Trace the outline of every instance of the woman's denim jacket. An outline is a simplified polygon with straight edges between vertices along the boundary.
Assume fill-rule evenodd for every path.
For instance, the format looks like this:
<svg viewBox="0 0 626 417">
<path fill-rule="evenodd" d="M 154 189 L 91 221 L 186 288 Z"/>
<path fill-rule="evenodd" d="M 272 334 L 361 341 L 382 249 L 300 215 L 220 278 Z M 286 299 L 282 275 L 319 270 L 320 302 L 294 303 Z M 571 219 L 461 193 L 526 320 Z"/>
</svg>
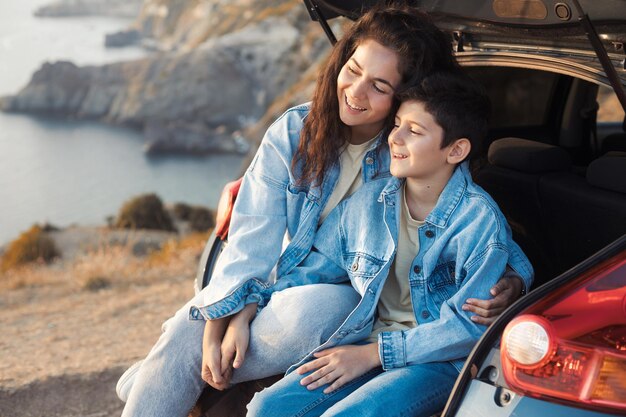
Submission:
<svg viewBox="0 0 626 417">
<path fill-rule="evenodd" d="M 304 259 L 309 252 L 318 227 L 319 217 L 337 181 L 340 169 L 336 165 L 328 171 L 322 185 L 306 186 L 298 185 L 291 167 L 293 157 L 299 143 L 304 120 L 309 112 L 309 105 L 305 104 L 289 109 L 269 127 L 255 156 L 244 177 L 233 211 L 229 234 L 228 244 L 219 258 L 208 286 L 202 290 L 203 301 L 201 306 L 190 307 L 189 319 L 213 319 L 239 312 L 247 303 L 258 302 L 261 307 L 267 301 L 260 294 L 272 285 L 270 274 L 273 268 L 277 267 L 276 276 L 280 277 L 287 274 Z M 389 168 L 389 150 L 381 135 L 365 155 L 362 168 L 363 182 L 367 183 L 373 179 L 390 177 Z M 286 233 L 291 241 L 282 252 L 283 241 Z"/>
<path fill-rule="evenodd" d="M 485 191 L 473 182 L 466 163 L 458 166 L 441 194 L 435 207 L 418 230 L 419 251 L 410 268 L 409 282 L 414 313 L 418 324 L 415 328 L 404 331 L 384 332 L 378 335 L 379 354 L 384 370 L 412 364 L 439 361 L 450 361 L 460 370 L 466 357 L 486 328 L 470 320 L 471 313 L 463 311 L 461 307 L 468 297 L 488 299 L 490 288 L 499 280 L 508 264 L 522 279 L 527 289 L 531 286 L 533 274 L 532 266 L 517 244 L 512 240 L 510 228 L 495 202 Z M 312 251 L 302 264 L 278 281 L 272 290 L 279 290 L 292 285 L 349 280 L 362 297 L 360 303 L 330 339 L 311 353 L 340 344 L 347 344 L 366 338 L 370 334 L 378 300 L 396 252 L 402 181 L 396 178 L 366 183 L 349 199 L 341 203 L 327 218 L 318 231 Z M 291 369 L 311 358 L 311 354 Z"/>
</svg>

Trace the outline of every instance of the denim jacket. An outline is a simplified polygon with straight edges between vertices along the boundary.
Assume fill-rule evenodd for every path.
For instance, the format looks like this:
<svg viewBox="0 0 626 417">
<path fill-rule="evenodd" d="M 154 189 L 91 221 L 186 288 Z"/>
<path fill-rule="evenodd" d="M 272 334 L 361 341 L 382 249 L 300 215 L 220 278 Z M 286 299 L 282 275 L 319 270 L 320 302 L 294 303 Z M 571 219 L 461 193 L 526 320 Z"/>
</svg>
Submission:
<svg viewBox="0 0 626 417">
<path fill-rule="evenodd" d="M 336 184 L 339 174 L 338 164 L 331 168 L 325 176 L 323 184 L 314 184 L 309 187 L 297 184 L 298 175 L 291 171 L 291 163 L 298 146 L 305 117 L 309 112 L 309 105 L 305 104 L 289 109 L 269 127 L 254 158 L 246 172 L 233 210 L 228 243 L 218 260 L 209 284 L 202 290 L 203 298 L 202 305 L 190 307 L 189 319 L 213 319 L 233 314 L 241 310 L 247 303 L 258 302 L 260 308 L 267 301 L 260 294 L 272 285 L 270 274 L 275 266 L 277 278 L 286 275 L 303 260 L 310 250 L 317 230 L 320 215 Z M 389 151 L 382 133 L 365 155 L 362 168 L 363 182 L 389 177 Z M 286 233 L 290 241 L 286 248 L 281 250 Z"/>
<path fill-rule="evenodd" d="M 507 264 L 521 277 L 526 287 L 530 287 L 533 275 L 532 266 L 517 244 L 512 240 L 510 228 L 495 202 L 486 192 L 472 181 L 467 164 L 463 163 L 454 172 L 439 198 L 435 207 L 418 230 L 419 250 L 411 265 L 409 278 L 412 303 L 418 325 L 414 329 L 380 333 L 378 337 L 379 353 L 382 365 L 385 370 L 404 366 L 408 364 L 450 360 L 459 371 L 470 351 L 486 328 L 470 320 L 471 313 L 460 309 L 466 299 L 472 297 L 485 299 L 490 298 L 489 290 L 504 273 Z M 380 294 L 396 252 L 398 234 L 402 180 L 393 178 L 366 183 L 349 199 L 341 203 L 329 216 L 319 229 L 311 252 L 303 262 L 287 276 L 283 277 L 270 291 L 283 289 L 288 286 L 324 282 L 329 283 L 349 280 L 363 298 L 341 326 L 327 341 L 299 363 L 291 367 L 290 371 L 310 358 L 314 352 L 340 344 L 348 344 L 366 338 L 370 334 Z"/>
</svg>

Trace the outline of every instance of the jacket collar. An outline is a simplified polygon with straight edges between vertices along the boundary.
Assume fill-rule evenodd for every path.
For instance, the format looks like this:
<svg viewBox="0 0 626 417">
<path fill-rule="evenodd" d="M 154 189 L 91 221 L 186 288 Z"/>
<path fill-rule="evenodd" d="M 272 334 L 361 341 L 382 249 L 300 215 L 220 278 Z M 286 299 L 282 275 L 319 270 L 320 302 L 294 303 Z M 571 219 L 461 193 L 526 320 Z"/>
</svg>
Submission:
<svg viewBox="0 0 626 417">
<path fill-rule="evenodd" d="M 378 134 L 377 133 L 376 140 L 373 141 L 372 145 L 368 148 L 367 152 L 368 152 L 381 146 L 386 145 L 387 145 L 387 135 L 384 134 L 385 130 L 386 129 L 382 129 Z"/>
<path fill-rule="evenodd" d="M 471 175 L 469 171 L 469 162 L 466 161 L 456 167 L 451 177 L 440 195 L 436 205 L 429 215 L 425 219 L 426 222 L 438 227 L 442 228 L 446 226 L 450 218 L 460 201 L 467 188 L 467 184 L 471 181 Z M 403 179 L 392 177 L 381 193 L 378 201 L 386 203 L 390 205 L 394 205 L 399 197 L 398 191 L 404 183 Z"/>
</svg>

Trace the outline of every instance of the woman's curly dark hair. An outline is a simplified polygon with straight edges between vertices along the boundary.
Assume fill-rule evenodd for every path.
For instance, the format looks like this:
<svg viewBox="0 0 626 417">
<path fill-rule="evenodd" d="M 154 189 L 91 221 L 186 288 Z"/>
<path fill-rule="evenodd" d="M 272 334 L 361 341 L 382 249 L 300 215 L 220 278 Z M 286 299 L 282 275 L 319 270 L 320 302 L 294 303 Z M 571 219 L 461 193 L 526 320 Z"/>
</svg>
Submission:
<svg viewBox="0 0 626 417">
<path fill-rule="evenodd" d="M 435 70 L 457 68 L 457 63 L 451 52 L 451 43 L 448 37 L 434 25 L 428 16 L 414 8 L 403 4 L 394 3 L 373 8 L 356 21 L 333 48 L 324 71 L 320 74 L 313 96 L 310 112 L 305 121 L 298 148 L 292 162 L 292 171 L 299 174 L 299 183 L 322 185 L 325 174 L 330 167 L 338 161 L 339 151 L 349 136 L 349 128 L 340 119 L 337 92 L 337 78 L 342 68 L 352 55 L 359 44 L 365 40 L 373 40 L 397 53 L 399 60 L 399 72 L 402 77 L 398 90 L 417 83 L 426 75 Z M 390 129 L 398 104 L 394 99 L 394 104 L 385 122 L 385 129 Z"/>
</svg>

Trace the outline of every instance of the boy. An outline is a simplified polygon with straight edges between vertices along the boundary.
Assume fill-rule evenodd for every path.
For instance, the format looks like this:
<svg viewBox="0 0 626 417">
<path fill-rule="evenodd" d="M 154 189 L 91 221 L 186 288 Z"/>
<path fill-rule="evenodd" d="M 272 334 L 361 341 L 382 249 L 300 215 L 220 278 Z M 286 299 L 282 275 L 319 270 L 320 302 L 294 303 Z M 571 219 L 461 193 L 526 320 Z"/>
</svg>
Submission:
<svg viewBox="0 0 626 417">
<path fill-rule="evenodd" d="M 484 330 L 461 307 L 468 297 L 486 298 L 490 288 L 504 272 L 507 264 L 521 276 L 528 288 L 532 280 L 532 267 L 520 248 L 511 239 L 511 233 L 504 217 L 488 194 L 472 182 L 466 159 L 483 139 L 488 127 L 489 101 L 485 94 L 472 80 L 458 72 L 432 74 L 419 85 L 399 94 L 401 102 L 389 140 L 392 178 L 366 184 L 328 217 L 318 232 L 312 252 L 295 271 L 281 280 L 281 285 L 298 285 L 311 282 L 337 282 L 348 277 L 363 299 L 333 336 L 299 364 L 298 369 L 273 386 L 257 394 L 248 407 L 252 416 L 333 415 L 430 415 L 442 409 L 467 355 Z"/>
</svg>

